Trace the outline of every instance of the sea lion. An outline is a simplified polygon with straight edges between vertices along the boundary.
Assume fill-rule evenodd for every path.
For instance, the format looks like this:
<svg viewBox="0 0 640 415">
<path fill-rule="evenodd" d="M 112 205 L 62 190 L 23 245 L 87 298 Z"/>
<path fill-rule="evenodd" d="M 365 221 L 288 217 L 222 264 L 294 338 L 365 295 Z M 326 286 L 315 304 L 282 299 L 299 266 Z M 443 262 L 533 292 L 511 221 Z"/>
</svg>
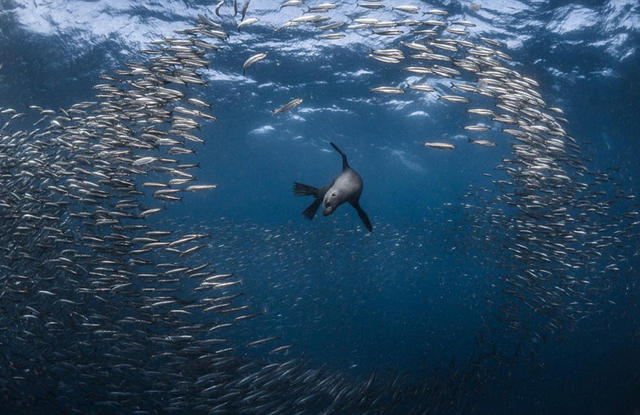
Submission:
<svg viewBox="0 0 640 415">
<path fill-rule="evenodd" d="M 362 192 L 363 182 L 359 174 L 348 165 L 347 158 L 344 152 L 331 142 L 331 146 L 342 156 L 343 168 L 342 172 L 334 178 L 332 182 L 325 186 L 318 188 L 295 182 L 293 192 L 297 196 L 314 196 L 315 200 L 302 212 L 304 216 L 310 220 L 314 217 L 320 205 L 322 204 L 324 216 L 328 216 L 336 210 L 338 206 L 348 201 L 356 210 L 365 227 L 371 232 L 373 228 L 367 215 L 359 204 L 359 199 Z"/>
</svg>

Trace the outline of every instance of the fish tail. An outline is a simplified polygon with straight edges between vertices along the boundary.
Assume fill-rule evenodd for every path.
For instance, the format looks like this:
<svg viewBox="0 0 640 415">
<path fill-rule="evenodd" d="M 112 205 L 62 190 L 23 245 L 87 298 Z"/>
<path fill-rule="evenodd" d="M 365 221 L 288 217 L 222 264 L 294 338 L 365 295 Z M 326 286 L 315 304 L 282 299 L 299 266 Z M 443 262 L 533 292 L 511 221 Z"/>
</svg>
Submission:
<svg viewBox="0 0 640 415">
<path fill-rule="evenodd" d="M 296 182 L 295 181 L 293 191 L 294 195 L 299 196 L 311 196 L 309 195 L 317 196 L 318 192 L 318 189 L 314 187 L 300 183 Z"/>
<path fill-rule="evenodd" d="M 316 213 L 321 203 L 321 199 L 317 199 L 307 207 L 302 213 L 307 219 L 312 220 Z"/>
</svg>

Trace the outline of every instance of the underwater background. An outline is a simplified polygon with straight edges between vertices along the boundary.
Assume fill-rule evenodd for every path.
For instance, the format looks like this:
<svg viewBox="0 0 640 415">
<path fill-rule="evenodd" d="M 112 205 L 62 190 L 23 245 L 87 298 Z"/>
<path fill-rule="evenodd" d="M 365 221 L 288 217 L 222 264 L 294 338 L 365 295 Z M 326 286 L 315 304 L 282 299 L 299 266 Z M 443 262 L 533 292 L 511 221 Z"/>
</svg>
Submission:
<svg viewBox="0 0 640 415">
<path fill-rule="evenodd" d="M 640 414 L 639 204 L 636 198 L 640 176 L 640 4 L 631 0 L 567 2 L 549 1 L 402 2 L 422 9 L 416 14 L 394 10 L 400 2 L 384 1 L 385 8 L 367 9 L 349 0 L 316 12 L 332 20 L 280 27 L 323 2 L 281 7 L 281 2 L 262 0 L 247 2 L 246 16 L 259 20 L 238 30 L 240 14 L 231 2 L 189 1 L 5 1 L 0 1 L 0 108 L 28 114 L 3 127 L 0 230 L 4 232 L 0 305 L 0 410 L 4 413 L 403 413 Z M 65 248 L 54 244 L 43 249 L 19 226 L 29 220 L 14 213 L 39 208 L 18 201 L 30 184 L 17 174 L 10 157 L 58 161 L 55 148 L 42 149 L 43 155 L 24 154 L 11 138 L 50 124 L 32 125 L 42 116 L 29 105 L 58 111 L 86 101 L 115 101 L 93 86 L 113 81 L 98 78 L 154 57 L 143 52 L 157 40 L 198 24 L 199 15 L 219 25 L 229 37 L 210 42 L 220 47 L 205 54 L 209 63 L 198 70 L 206 84 L 176 87 L 209 104 L 214 120 L 203 120 L 194 132 L 206 142 L 192 144 L 186 163 L 197 163 L 197 183 L 218 185 L 208 192 L 186 192 L 179 201 L 158 200 L 148 192 L 139 196 L 142 204 L 163 209 L 143 219 L 149 227 L 187 234 L 207 234 L 202 250 L 178 256 L 187 268 L 207 263 L 212 275 L 231 273 L 238 285 L 220 286 L 218 296 L 239 295 L 232 301 L 254 315 L 224 328 L 225 348 L 211 361 L 187 344 L 158 338 L 178 334 L 182 323 L 153 314 L 163 324 L 155 335 L 119 322 L 124 318 L 147 318 L 149 302 L 141 287 L 157 288 L 165 283 L 136 275 L 143 270 L 129 269 L 126 296 L 113 286 L 96 301 L 77 289 L 85 278 L 89 286 L 95 274 L 65 274 L 67 268 L 49 271 L 14 253 L 27 251 L 53 267 Z M 510 58 L 500 63 L 537 83 L 534 88 L 550 107 L 562 108 L 565 134 L 573 138 L 579 151 L 559 158 L 573 184 L 543 181 L 532 185 L 516 148 L 520 141 L 502 130 L 510 127 L 485 120 L 488 130 L 477 133 L 463 128 L 479 121 L 467 108 L 495 108 L 495 97 L 467 95 L 450 87 L 482 73 L 424 77 L 435 93 L 414 92 L 406 87 L 423 76 L 371 57 L 375 50 L 401 47 L 399 41 L 414 41 L 410 23 L 402 34 L 378 35 L 370 28 L 347 28 L 357 18 L 471 21 L 464 39 L 480 44 L 480 36 L 498 41 Z M 365 182 L 360 200 L 374 227 L 369 234 L 351 206 L 309 221 L 300 213 L 312 200 L 292 195 L 293 181 L 320 187 L 341 171 L 341 159 L 328 142 L 338 144 Z M 132 258 L 105 248 L 111 242 L 69 218 L 49 225 L 74 235 L 77 252 L 94 252 L 84 236 L 101 237 L 100 258 Z M 183 305 L 203 301 L 188 269 L 169 295 Z M 564 208 L 574 220 L 561 220 L 521 209 L 526 202 L 544 206 L 552 216 Z M 346 21 L 335 40 L 318 37 L 318 25 Z M 50 297 L 65 292 L 79 318 Z M 15 289 L 13 276 L 20 274 L 36 282 L 27 289 Z M 448 93 L 471 97 L 466 105 L 437 98 Z M 289 112 L 271 113 L 296 97 L 304 101 Z M 370 90 L 383 85 L 402 88 L 404 93 L 380 94 Z M 110 341 L 87 324 L 110 324 Z M 242 70 L 245 60 L 261 51 L 268 57 Z M 205 317 L 189 310 L 188 324 L 209 324 Z M 454 143 L 455 150 L 427 148 L 425 142 Z M 149 171 L 137 183 L 162 180 L 160 171 Z M 167 262 L 162 255 L 143 254 L 154 265 Z M 54 320 L 65 328 L 51 332 L 42 327 Z M 162 365 L 150 357 L 159 350 L 167 354 Z M 470 139 L 489 139 L 495 146 L 475 145 Z M 121 342 L 136 337 L 136 345 L 128 350 Z M 427 14 L 429 9 L 445 10 L 449 15 Z M 65 134 L 53 127 L 47 139 Z M 271 374 L 270 363 L 287 364 Z M 37 206 L 55 199 L 39 196 Z M 13 112 L 4 112 L 0 120 L 4 124 Z M 245 347 L 260 338 L 267 344 Z M 141 169 L 147 160 L 130 164 Z M 252 392 L 264 401 L 248 399 Z"/>
</svg>

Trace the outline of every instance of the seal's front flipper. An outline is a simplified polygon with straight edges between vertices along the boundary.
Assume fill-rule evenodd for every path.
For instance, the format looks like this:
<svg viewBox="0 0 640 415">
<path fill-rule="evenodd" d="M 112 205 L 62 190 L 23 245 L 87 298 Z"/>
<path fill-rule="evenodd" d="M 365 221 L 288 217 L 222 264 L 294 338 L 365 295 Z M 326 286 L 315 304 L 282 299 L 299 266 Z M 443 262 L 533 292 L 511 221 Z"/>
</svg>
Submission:
<svg viewBox="0 0 640 415">
<path fill-rule="evenodd" d="M 347 158 L 345 154 L 342 150 L 337 147 L 337 145 L 332 142 L 330 142 L 331 146 L 342 156 L 343 164 L 343 170 L 348 168 L 349 166 L 347 160 Z"/>
<path fill-rule="evenodd" d="M 293 191 L 294 195 L 299 196 L 310 196 L 312 195 L 318 197 L 318 189 L 314 187 L 300 183 L 296 182 L 295 181 Z"/>
<path fill-rule="evenodd" d="M 370 221 L 367 215 L 361 207 L 360 207 L 358 202 L 353 203 L 352 201 L 351 204 L 356 210 L 365 227 L 366 227 L 369 232 L 372 232 L 372 226 Z"/>
<path fill-rule="evenodd" d="M 302 213 L 307 219 L 312 220 L 323 200 L 319 199 L 315 199 L 314 202 L 309 205 Z"/>
</svg>

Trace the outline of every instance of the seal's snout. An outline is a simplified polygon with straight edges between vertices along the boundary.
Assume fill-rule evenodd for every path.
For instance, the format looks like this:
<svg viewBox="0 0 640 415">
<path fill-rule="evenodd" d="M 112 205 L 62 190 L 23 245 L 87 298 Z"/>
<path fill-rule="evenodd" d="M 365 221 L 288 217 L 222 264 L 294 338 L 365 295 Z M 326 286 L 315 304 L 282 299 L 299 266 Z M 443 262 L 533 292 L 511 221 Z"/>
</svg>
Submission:
<svg viewBox="0 0 640 415">
<path fill-rule="evenodd" d="M 334 208 L 333 206 L 329 204 L 325 204 L 323 207 L 323 215 L 326 216 L 330 215 L 334 210 Z"/>
</svg>

